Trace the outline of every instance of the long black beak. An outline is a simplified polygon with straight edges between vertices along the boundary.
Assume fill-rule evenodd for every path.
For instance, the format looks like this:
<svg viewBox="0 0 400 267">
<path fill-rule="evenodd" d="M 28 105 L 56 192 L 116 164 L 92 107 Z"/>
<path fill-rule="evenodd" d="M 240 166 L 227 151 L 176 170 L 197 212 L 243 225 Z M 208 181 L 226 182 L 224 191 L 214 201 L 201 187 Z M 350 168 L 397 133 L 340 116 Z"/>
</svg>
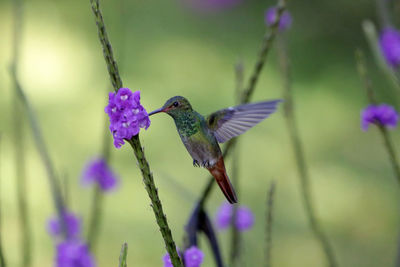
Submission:
<svg viewBox="0 0 400 267">
<path fill-rule="evenodd" d="M 158 113 L 163 112 L 163 108 L 158 108 L 160 109 L 157 109 L 153 111 L 148 114 L 150 116 Z"/>
</svg>

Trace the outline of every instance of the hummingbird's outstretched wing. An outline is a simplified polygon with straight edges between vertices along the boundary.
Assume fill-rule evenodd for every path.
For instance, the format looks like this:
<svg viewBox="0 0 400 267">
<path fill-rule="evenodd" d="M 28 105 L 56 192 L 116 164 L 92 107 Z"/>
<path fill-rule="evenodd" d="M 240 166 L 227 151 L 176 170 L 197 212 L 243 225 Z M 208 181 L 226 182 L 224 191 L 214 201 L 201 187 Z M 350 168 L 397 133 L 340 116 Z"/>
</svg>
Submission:
<svg viewBox="0 0 400 267">
<path fill-rule="evenodd" d="M 223 143 L 236 136 L 242 134 L 263 120 L 276 111 L 278 103 L 282 102 L 284 100 L 274 100 L 270 101 L 260 102 L 255 103 L 245 104 L 220 110 L 207 116 L 206 121 L 209 127 L 213 132 L 218 142 Z"/>
</svg>

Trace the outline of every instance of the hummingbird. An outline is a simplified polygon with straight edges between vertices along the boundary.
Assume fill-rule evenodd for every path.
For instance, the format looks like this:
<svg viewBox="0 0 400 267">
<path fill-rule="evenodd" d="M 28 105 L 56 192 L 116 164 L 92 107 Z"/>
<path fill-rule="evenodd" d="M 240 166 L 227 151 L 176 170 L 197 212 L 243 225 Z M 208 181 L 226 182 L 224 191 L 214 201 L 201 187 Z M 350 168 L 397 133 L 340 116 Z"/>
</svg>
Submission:
<svg viewBox="0 0 400 267">
<path fill-rule="evenodd" d="M 194 110 L 188 100 L 181 96 L 174 96 L 166 101 L 162 107 L 149 113 L 149 116 L 162 112 L 166 113 L 172 117 L 175 123 L 177 130 L 184 145 L 193 159 L 193 165 L 199 167 L 203 167 L 207 169 L 215 179 L 226 198 L 232 204 L 237 202 L 237 197 L 234 189 L 227 175 L 223 158 L 219 143 L 223 143 L 234 137 L 242 134 L 263 120 L 276 111 L 278 104 L 283 101 L 279 99 L 276 100 L 245 104 L 227 108 L 215 112 L 205 117 Z"/>
</svg>

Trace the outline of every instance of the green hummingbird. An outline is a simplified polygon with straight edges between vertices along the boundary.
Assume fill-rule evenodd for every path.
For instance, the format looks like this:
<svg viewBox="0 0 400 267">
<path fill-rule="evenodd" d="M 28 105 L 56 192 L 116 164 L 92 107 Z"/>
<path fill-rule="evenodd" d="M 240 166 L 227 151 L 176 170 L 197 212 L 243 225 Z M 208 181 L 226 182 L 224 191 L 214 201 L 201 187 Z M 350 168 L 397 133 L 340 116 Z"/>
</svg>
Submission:
<svg viewBox="0 0 400 267">
<path fill-rule="evenodd" d="M 171 98 L 160 108 L 149 113 L 149 116 L 157 113 L 164 112 L 171 116 L 175 123 L 176 127 L 181 139 L 187 150 L 193 159 L 193 165 L 206 168 L 212 174 L 228 201 L 232 204 L 237 202 L 236 194 L 232 185 L 227 175 L 221 150 L 218 143 L 223 143 L 238 135 L 242 134 L 263 120 L 276 111 L 278 105 L 282 100 L 276 100 L 245 104 L 220 110 L 213 113 L 205 117 L 194 110 L 188 100 L 181 96 L 176 96 Z"/>
</svg>

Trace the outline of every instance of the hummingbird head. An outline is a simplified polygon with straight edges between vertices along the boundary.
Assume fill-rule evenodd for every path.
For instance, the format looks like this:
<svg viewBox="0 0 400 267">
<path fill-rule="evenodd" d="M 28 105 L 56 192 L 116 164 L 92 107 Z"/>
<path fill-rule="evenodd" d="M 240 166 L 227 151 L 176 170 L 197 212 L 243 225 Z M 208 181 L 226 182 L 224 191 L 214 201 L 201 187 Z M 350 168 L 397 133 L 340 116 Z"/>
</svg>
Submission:
<svg viewBox="0 0 400 267">
<path fill-rule="evenodd" d="M 149 113 L 149 117 L 150 116 L 157 113 L 164 112 L 168 114 L 174 118 L 185 112 L 190 111 L 192 111 L 192 107 L 187 99 L 181 96 L 174 96 L 166 101 L 166 103 L 160 108 Z"/>
</svg>

